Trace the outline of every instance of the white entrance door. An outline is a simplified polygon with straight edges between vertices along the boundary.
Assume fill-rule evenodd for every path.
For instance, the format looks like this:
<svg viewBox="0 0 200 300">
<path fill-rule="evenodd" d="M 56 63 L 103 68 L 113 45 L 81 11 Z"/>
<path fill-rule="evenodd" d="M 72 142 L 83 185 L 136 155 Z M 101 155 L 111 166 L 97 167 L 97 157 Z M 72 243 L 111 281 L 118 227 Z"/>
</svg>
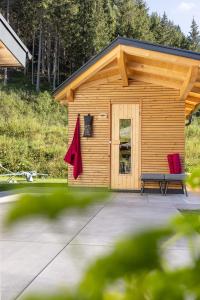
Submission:
<svg viewBox="0 0 200 300">
<path fill-rule="evenodd" d="M 139 148 L 140 150 L 139 143 L 140 143 L 139 134 L 140 123 L 139 116 L 139 104 L 112 104 L 112 135 L 111 158 L 111 189 L 129 190 L 130 189 L 137 190 L 140 188 L 139 183 L 140 182 L 139 177 L 140 176 L 139 171 L 140 159 Z"/>
</svg>

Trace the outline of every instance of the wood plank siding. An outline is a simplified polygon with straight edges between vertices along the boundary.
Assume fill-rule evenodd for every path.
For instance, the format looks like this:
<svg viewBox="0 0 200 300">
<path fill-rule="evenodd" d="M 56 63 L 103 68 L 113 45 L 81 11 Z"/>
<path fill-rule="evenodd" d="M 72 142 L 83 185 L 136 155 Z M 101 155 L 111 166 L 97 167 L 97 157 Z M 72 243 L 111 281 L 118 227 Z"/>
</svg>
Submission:
<svg viewBox="0 0 200 300">
<path fill-rule="evenodd" d="M 72 167 L 69 166 L 68 182 L 70 186 L 81 186 L 110 187 L 110 159 L 111 121 L 111 106 L 115 103 L 136 103 L 140 104 L 141 144 L 141 172 L 158 173 L 156 172 L 168 173 L 167 154 L 175 152 L 179 152 L 184 159 L 184 137 L 185 115 L 185 103 L 183 99 L 180 99 L 180 90 L 170 88 L 148 83 L 133 80 L 129 80 L 129 85 L 125 87 L 121 78 L 112 82 L 102 83 L 97 83 L 93 85 L 86 83 L 77 88 L 74 93 L 74 102 L 68 102 L 68 109 L 69 131 L 69 143 L 71 143 L 78 112 L 81 116 L 81 138 L 83 169 L 83 174 L 75 181 L 72 176 Z M 89 113 L 94 116 L 94 132 L 93 137 L 89 138 L 82 137 L 84 128 L 83 120 L 83 116 Z"/>
</svg>

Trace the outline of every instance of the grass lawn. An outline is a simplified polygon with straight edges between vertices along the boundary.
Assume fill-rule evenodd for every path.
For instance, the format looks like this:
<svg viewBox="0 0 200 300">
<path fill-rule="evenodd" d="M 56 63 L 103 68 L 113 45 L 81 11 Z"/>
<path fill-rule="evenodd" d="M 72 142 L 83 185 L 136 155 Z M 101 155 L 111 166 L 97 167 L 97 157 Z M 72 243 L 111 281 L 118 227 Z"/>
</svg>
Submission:
<svg viewBox="0 0 200 300">
<path fill-rule="evenodd" d="M 28 183 L 24 177 L 15 177 L 15 182 L 13 183 L 7 183 L 8 177 L 0 177 L 0 192 L 2 191 L 15 190 L 25 188 L 49 188 L 53 187 L 58 188 L 65 188 L 68 186 L 67 183 L 67 179 L 59 178 L 34 178 L 34 181 L 30 183 L 29 181 Z"/>
<path fill-rule="evenodd" d="M 34 177 L 33 180 L 32 184 L 37 183 L 67 183 L 67 179 L 59 178 L 52 178 L 46 177 L 48 178 L 40 178 Z M 17 177 L 17 176 L 13 179 L 17 182 L 14 183 L 20 183 L 25 184 L 23 183 L 28 183 L 24 177 Z M 6 181 L 10 178 L 5 176 L 6 177 L 0 177 L 0 184 L 9 183 Z"/>
<path fill-rule="evenodd" d="M 200 210 L 199 209 L 195 210 L 186 210 L 182 209 L 184 210 L 178 210 L 183 214 L 196 214 L 200 215 Z"/>
</svg>

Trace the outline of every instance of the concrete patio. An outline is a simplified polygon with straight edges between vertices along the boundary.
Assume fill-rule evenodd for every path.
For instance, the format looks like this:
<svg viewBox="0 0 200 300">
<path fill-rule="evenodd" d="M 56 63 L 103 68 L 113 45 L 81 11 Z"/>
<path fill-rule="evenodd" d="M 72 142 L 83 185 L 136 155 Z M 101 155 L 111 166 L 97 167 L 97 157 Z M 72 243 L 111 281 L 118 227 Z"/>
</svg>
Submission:
<svg viewBox="0 0 200 300">
<path fill-rule="evenodd" d="M 89 262 L 93 261 L 96 257 L 112 249 L 113 243 L 125 234 L 131 232 L 141 230 L 146 227 L 162 225 L 179 212 L 178 209 L 200 209 L 200 199 L 199 195 L 192 194 L 187 198 L 183 195 L 169 195 L 165 197 L 158 195 L 147 194 L 143 195 L 131 193 L 113 193 L 111 198 L 105 205 L 96 205 L 88 209 L 84 214 L 64 215 L 60 219 L 55 225 L 43 220 L 29 220 L 17 225 L 10 231 L 3 230 L 1 234 L 0 241 L 1 260 L 0 264 L 1 278 L 1 300 L 9 300 L 20 299 L 25 295 L 33 291 L 51 292 L 60 287 L 71 286 L 77 283 Z M 167 250 L 167 255 L 171 265 L 180 265 L 187 264 L 189 260 L 188 250 L 185 241 L 180 241 Z M 2 220 L 6 212 L 12 204 L 11 201 L 15 200 L 15 196 L 11 196 L 4 193 L 0 193 L 0 219 Z"/>
</svg>

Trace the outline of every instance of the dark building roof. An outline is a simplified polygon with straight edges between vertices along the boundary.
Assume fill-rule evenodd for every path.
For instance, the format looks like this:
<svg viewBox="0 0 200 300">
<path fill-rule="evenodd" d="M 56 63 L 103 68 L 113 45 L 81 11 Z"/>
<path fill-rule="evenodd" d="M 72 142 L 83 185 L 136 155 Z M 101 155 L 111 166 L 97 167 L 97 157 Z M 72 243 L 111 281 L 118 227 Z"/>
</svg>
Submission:
<svg viewBox="0 0 200 300">
<path fill-rule="evenodd" d="M 2 15 L 0 13 L 0 40 L 3 44 L 16 59 L 19 63 L 21 66 L 25 67 L 27 58 L 29 59 L 33 58 L 32 57 L 28 49 L 27 48 L 14 31 Z"/>
<path fill-rule="evenodd" d="M 70 83 L 81 74 L 94 64 L 102 57 L 112 50 L 114 48 L 119 45 L 131 46 L 137 48 L 159 52 L 172 55 L 178 56 L 200 61 L 200 53 L 182 49 L 165 46 L 160 45 L 148 42 L 132 39 L 120 37 L 117 37 L 114 41 L 105 48 L 99 53 L 95 56 L 90 59 L 89 61 L 76 71 L 54 90 L 54 94 L 55 94 L 61 90 Z"/>
</svg>

